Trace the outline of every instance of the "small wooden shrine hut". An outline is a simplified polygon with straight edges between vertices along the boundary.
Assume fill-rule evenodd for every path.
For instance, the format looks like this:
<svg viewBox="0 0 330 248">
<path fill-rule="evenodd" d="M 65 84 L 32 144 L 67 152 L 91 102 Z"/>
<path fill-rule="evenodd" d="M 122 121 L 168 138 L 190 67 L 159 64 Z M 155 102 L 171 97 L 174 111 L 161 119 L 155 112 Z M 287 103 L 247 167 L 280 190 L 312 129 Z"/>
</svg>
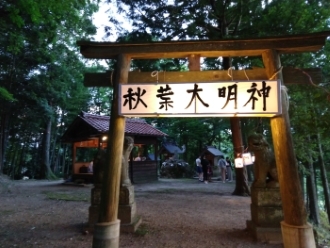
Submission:
<svg viewBox="0 0 330 248">
<path fill-rule="evenodd" d="M 174 142 L 163 142 L 159 151 L 159 154 L 162 155 L 164 161 L 165 160 L 171 158 L 177 158 L 179 154 L 181 154 L 185 152 L 186 150 L 185 146 L 182 146 L 181 148 Z"/>
<path fill-rule="evenodd" d="M 110 117 L 91 114 L 81 112 L 71 124 L 62 136 L 63 143 L 72 143 L 72 181 L 83 180 L 87 182 L 92 182 L 92 173 L 88 173 L 87 169 L 88 165 L 92 162 L 98 149 L 105 149 L 108 143 L 107 139 L 112 137 L 107 137 L 109 128 L 109 123 Z M 135 183 L 154 181 L 158 179 L 157 172 L 158 165 L 156 160 L 158 147 L 159 138 L 167 135 L 141 119 L 133 118 L 126 118 L 125 135 L 132 137 L 134 140 L 134 147 L 131 153 L 130 162 L 130 179 Z M 82 169 L 84 166 L 86 170 Z"/>
<path fill-rule="evenodd" d="M 205 147 L 202 152 L 203 155 L 203 152 L 206 156 L 206 159 L 211 162 L 212 167 L 213 166 L 217 165 L 219 158 L 221 155 L 224 156 L 224 154 L 214 146 L 205 146 Z"/>
</svg>

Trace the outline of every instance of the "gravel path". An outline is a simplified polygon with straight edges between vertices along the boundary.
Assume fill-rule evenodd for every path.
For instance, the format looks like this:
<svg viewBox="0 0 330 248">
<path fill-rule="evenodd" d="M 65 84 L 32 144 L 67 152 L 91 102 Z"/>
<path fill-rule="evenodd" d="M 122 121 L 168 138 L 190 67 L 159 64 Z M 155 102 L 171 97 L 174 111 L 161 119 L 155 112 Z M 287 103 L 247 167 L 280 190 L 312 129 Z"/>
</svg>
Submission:
<svg viewBox="0 0 330 248">
<path fill-rule="evenodd" d="M 160 179 L 158 182 L 140 185 L 135 185 L 135 196 L 138 214 L 142 217 L 142 223 L 137 232 L 133 234 L 120 234 L 120 247 L 133 248 L 212 248 L 225 247 L 232 248 L 283 247 L 282 245 L 257 243 L 246 230 L 246 220 L 250 220 L 250 197 L 231 196 L 236 183 L 223 183 L 216 181 L 206 184 L 198 182 L 197 179 Z M 89 201 L 66 201 L 49 199 L 49 194 L 62 194 L 79 196 L 83 199 L 89 199 L 92 186 L 78 187 L 63 185 L 61 181 L 11 181 L 1 179 L 0 184 L 0 247 L 6 248 L 10 247 L 75 248 L 85 248 L 92 247 L 92 234 L 84 234 L 88 215 Z"/>
</svg>

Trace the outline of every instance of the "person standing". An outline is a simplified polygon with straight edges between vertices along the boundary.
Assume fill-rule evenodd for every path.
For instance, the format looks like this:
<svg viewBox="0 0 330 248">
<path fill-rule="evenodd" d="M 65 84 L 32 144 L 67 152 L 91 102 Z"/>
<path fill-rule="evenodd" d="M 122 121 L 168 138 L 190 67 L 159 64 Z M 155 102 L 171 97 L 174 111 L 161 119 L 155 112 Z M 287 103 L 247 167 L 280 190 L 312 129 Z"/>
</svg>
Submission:
<svg viewBox="0 0 330 248">
<path fill-rule="evenodd" d="M 86 172 L 90 173 L 93 173 L 93 159 L 88 166 L 88 171 Z"/>
<path fill-rule="evenodd" d="M 232 182 L 233 178 L 232 171 L 232 163 L 229 158 L 230 157 L 226 157 L 226 170 L 228 177 L 228 182 Z"/>
<path fill-rule="evenodd" d="M 213 171 L 212 166 L 212 161 L 210 160 L 208 160 L 208 182 L 212 182 Z"/>
<path fill-rule="evenodd" d="M 201 159 L 202 168 L 203 172 L 203 180 L 205 184 L 208 184 L 208 167 L 209 163 L 207 159 L 206 160 L 206 155 L 204 154 Z"/>
<path fill-rule="evenodd" d="M 141 155 L 142 154 L 138 153 L 137 157 L 135 157 L 134 161 L 141 161 Z"/>
<path fill-rule="evenodd" d="M 218 163 L 219 168 L 220 172 L 220 175 L 223 183 L 227 182 L 226 181 L 226 162 L 223 155 L 220 155 Z"/>
<path fill-rule="evenodd" d="M 200 182 L 203 182 L 203 173 L 201 161 L 201 156 L 199 156 L 196 160 L 196 169 L 198 174 L 198 178 Z"/>
</svg>

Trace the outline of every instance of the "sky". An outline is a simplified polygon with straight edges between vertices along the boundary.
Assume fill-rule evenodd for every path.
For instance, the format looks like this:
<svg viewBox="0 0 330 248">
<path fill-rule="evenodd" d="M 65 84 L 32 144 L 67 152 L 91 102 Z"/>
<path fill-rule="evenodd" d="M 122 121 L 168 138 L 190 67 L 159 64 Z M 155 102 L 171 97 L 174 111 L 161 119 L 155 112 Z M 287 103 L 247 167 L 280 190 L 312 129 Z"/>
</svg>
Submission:
<svg viewBox="0 0 330 248">
<path fill-rule="evenodd" d="M 104 27 L 110 25 L 110 24 L 108 20 L 110 15 L 116 15 L 116 17 L 119 21 L 123 21 L 125 24 L 125 19 L 116 13 L 116 7 L 112 4 L 100 3 L 99 7 L 99 11 L 93 15 L 93 22 L 94 24 L 97 28 L 97 33 L 94 37 L 96 42 L 97 41 L 109 41 L 113 42 L 116 41 L 117 37 L 116 35 L 113 35 L 109 37 L 105 37 Z M 125 27 L 130 30 L 130 25 L 126 21 Z"/>
<path fill-rule="evenodd" d="M 115 39 L 115 37 L 110 37 L 108 38 L 104 37 L 104 27 L 109 23 L 108 20 L 108 14 L 106 13 L 109 8 L 109 6 L 105 4 L 100 4 L 100 7 L 98 12 L 93 15 L 93 22 L 94 24 L 97 28 L 97 33 L 94 37 L 96 42 L 97 41 L 114 41 L 110 39 Z"/>
</svg>

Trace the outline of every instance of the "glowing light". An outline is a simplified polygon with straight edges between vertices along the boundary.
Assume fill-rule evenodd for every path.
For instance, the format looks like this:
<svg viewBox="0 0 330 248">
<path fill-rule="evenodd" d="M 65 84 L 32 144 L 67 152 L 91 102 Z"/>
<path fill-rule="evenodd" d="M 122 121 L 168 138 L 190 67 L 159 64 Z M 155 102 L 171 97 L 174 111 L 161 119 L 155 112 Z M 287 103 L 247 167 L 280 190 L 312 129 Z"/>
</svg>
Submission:
<svg viewBox="0 0 330 248">
<path fill-rule="evenodd" d="M 255 117 L 271 117 L 281 114 L 281 109 L 280 80 L 264 80 L 262 81 L 234 81 L 203 83 L 192 83 L 130 84 L 121 84 L 119 95 L 119 114 L 128 117 L 194 117 L 198 116 L 213 117 L 230 117 L 234 116 Z"/>
<path fill-rule="evenodd" d="M 235 167 L 236 168 L 243 168 L 244 164 L 243 163 L 243 158 L 236 158 L 234 159 Z"/>
<path fill-rule="evenodd" d="M 245 166 L 253 164 L 253 162 L 252 158 L 251 153 L 244 153 L 242 154 L 243 162 L 243 163 Z"/>
</svg>

